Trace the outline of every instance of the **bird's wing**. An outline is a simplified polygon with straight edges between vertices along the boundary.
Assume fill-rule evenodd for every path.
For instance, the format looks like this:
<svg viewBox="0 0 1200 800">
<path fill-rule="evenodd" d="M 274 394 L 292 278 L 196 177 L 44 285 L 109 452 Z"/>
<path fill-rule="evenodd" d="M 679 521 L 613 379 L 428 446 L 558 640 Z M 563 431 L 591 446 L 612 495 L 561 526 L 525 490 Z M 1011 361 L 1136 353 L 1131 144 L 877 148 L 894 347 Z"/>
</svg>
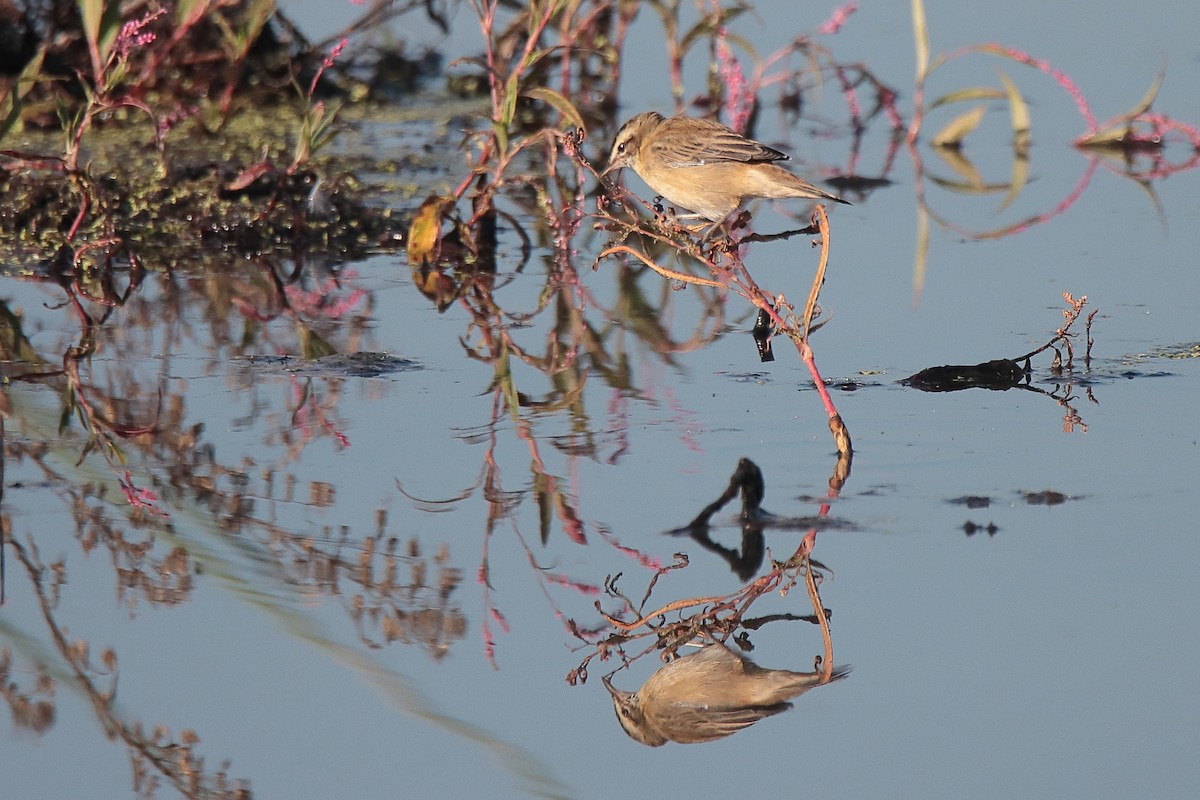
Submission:
<svg viewBox="0 0 1200 800">
<path fill-rule="evenodd" d="M 792 707 L 791 703 L 779 703 L 765 706 L 720 709 L 695 705 L 675 705 L 668 712 L 670 719 L 655 720 L 655 725 L 671 733 L 671 738 L 680 743 L 695 743 L 711 741 L 731 735 L 765 718 L 782 712 Z"/>
<path fill-rule="evenodd" d="M 753 163 L 760 162 L 770 162 L 789 159 L 788 155 L 761 143 L 742 136 L 722 125 L 704 120 L 689 120 L 692 124 L 686 132 L 676 136 L 666 136 L 652 145 L 653 149 L 658 150 L 667 162 L 677 167 L 729 162 Z"/>
</svg>

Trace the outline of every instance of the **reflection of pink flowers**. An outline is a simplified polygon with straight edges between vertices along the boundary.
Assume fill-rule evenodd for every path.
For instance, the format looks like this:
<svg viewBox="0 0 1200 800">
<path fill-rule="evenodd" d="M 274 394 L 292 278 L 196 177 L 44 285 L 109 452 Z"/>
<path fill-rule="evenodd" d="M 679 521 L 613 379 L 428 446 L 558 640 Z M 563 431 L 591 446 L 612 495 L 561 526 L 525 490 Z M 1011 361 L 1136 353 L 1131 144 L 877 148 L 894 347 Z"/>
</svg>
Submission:
<svg viewBox="0 0 1200 800">
<path fill-rule="evenodd" d="M 303 386 L 293 375 L 291 379 L 293 396 L 299 404 L 292 416 L 293 425 L 302 431 L 305 442 L 316 438 L 320 428 L 329 433 L 342 448 L 350 447 L 350 441 L 347 435 L 335 427 L 308 386 Z"/>
<path fill-rule="evenodd" d="M 159 499 L 155 493 L 146 488 L 139 488 L 133 482 L 131 471 L 126 470 L 123 476 L 118 476 L 122 492 L 126 499 L 132 507 L 149 509 L 153 513 L 165 517 L 169 515 L 155 505 Z"/>
<path fill-rule="evenodd" d="M 818 28 L 817 33 L 823 35 L 829 35 L 836 34 L 845 23 L 849 16 L 857 11 L 858 6 L 856 2 L 851 2 L 834 10 L 830 18 Z"/>
<path fill-rule="evenodd" d="M 601 592 L 600 588 L 594 585 L 579 582 L 565 576 L 556 573 L 546 572 L 545 575 L 548 582 L 572 589 L 586 596 L 598 596 Z"/>
<path fill-rule="evenodd" d="M 157 135 L 160 140 L 163 137 L 180 123 L 200 112 L 200 105 L 192 105 L 190 106 L 183 106 L 159 118 L 157 125 Z"/>
<path fill-rule="evenodd" d="M 332 319 L 338 319 L 358 308 L 366 294 L 361 288 L 356 288 L 347 296 L 334 300 L 330 300 L 334 290 L 339 289 L 341 284 L 335 279 L 331 278 L 322 282 L 315 288 L 307 291 L 295 285 L 286 286 L 285 292 L 292 309 L 297 312 Z M 352 272 L 348 271 L 342 274 L 343 279 L 356 277 Z"/>
<path fill-rule="evenodd" d="M 635 548 L 623 544 L 614 536 L 602 529 L 600 531 L 600 536 L 619 552 L 631 557 L 643 566 L 653 570 L 658 570 L 662 568 L 661 560 L 658 557 L 643 553 Z"/>
</svg>

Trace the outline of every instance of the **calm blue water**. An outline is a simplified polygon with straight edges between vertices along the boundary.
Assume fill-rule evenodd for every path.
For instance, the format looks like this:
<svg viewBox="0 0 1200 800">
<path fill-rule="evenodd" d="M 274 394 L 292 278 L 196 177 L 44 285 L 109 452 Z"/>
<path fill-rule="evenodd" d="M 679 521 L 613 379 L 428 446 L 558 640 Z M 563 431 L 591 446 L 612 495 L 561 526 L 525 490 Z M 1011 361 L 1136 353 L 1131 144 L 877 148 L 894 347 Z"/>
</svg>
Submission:
<svg viewBox="0 0 1200 800">
<path fill-rule="evenodd" d="M 919 267 L 914 161 L 901 150 L 885 188 L 832 211 L 832 259 L 821 302 L 833 320 L 812 339 L 824 375 L 863 386 L 832 393 L 856 445 L 852 472 L 830 512 L 842 525 L 818 534 L 814 556 L 833 572 L 820 591 L 832 613 L 835 661 L 855 666 L 848 679 L 800 697 L 794 710 L 712 744 L 645 749 L 623 736 L 599 679 L 613 664 L 593 663 L 587 685 L 570 687 L 564 678 L 585 656 L 564 621 L 599 627 L 594 604 L 607 576 L 621 572 L 620 589 L 639 600 L 653 574 L 636 555 L 667 562 L 685 550 L 692 566 L 659 579 L 651 605 L 736 591 L 741 584 L 726 565 L 687 539 L 666 536 L 719 495 L 741 456 L 762 468 L 769 512 L 815 516 L 836 464 L 821 405 L 795 350 L 778 340 L 773 364 L 757 363 L 744 301 L 669 288 L 659 276 L 608 261 L 588 270 L 600 238 L 580 238 L 580 289 L 556 298 L 581 320 L 559 323 L 549 310 L 510 326 L 515 387 L 536 402 L 516 420 L 498 408 L 494 366 L 466 355 L 490 346 L 460 302 L 440 313 L 414 287 L 403 257 L 355 263 L 334 298 L 360 297 L 350 314 L 312 324 L 342 351 L 385 352 L 413 363 L 378 377 L 307 375 L 249 365 L 239 356 L 300 352 L 296 321 L 280 316 L 247 335 L 244 309 L 220 309 L 201 277 L 154 277 L 109 326 L 84 377 L 98 406 L 110 389 L 126 418 L 149 419 L 161 393 L 161 427 L 195 432 L 196 441 L 125 446 L 135 482 L 155 488 L 168 522 L 137 522 L 122 499 L 115 471 L 97 452 L 79 461 L 87 437 L 76 424 L 59 436 L 63 384 L 10 384 L 4 505 L 16 541 L 67 572 L 56 594 L 43 575 L 49 619 L 15 548 L 8 547 L 0 633 L 16 693 L 34 691 L 39 663 L 56 682 L 54 724 L 40 734 L 13 724 L 0 747 L 2 798 L 132 795 L 133 727 L 166 726 L 173 742 L 194 731 L 207 777 L 222 769 L 260 797 L 723 796 L 780 792 L 825 797 L 1187 797 L 1199 782 L 1200 704 L 1192 690 L 1198 647 L 1194 496 L 1200 460 L 1195 408 L 1200 372 L 1194 353 L 1200 298 L 1197 174 L 1189 171 L 1142 188 L 1107 161 L 1065 212 L 1014 236 L 978 242 L 965 235 L 1048 213 L 1072 193 L 1089 164 L 1069 143 L 1082 127 L 1066 95 L 1042 74 L 979 58 L 943 72 L 934 93 L 995 80 L 998 65 L 1026 91 L 1034 123 L 1029 182 L 1014 202 L 937 186 L 963 176 L 922 144 L 927 206 L 953 226 L 931 225 L 927 257 Z M 1165 60 L 1168 74 L 1155 109 L 1195 125 L 1200 119 L 1195 12 L 1159 5 L 1108 3 L 1075 15 L 1014 2 L 995 9 L 929 5 L 934 51 L 993 40 L 1026 50 L 1072 75 L 1102 119 L 1134 106 Z M 1062 291 L 1087 296 L 1096 316 L 1093 372 L 1076 374 L 1068 403 L 1042 356 L 1029 391 L 922 394 L 895 382 L 927 366 L 1018 356 L 1046 340 L 1061 323 Z M 826 44 L 842 62 L 863 61 L 911 107 L 912 39 L 906 4 L 868 3 Z M 831 83 L 809 98 L 811 118 L 831 122 L 839 135 L 815 138 L 764 110 L 758 136 L 786 144 L 809 178 L 846 168 L 850 150 L 839 93 Z M 61 354 L 77 332 L 57 290 L 8 277 L 0 289 L 42 355 Z M 647 15 L 632 30 L 621 113 L 670 108 L 658 23 Z M 804 238 L 754 246 L 746 260 L 760 285 L 802 303 L 817 256 Z M 513 315 L 538 311 L 550 254 L 540 248 L 518 273 L 519 242 L 505 226 L 495 297 Z M 807 669 L 823 648 L 817 627 L 781 622 L 752 634 L 761 666 Z M 828 13 L 776 2 L 734 25 L 762 54 L 817 26 Z M 963 151 L 987 183 L 1005 183 L 1013 167 L 1005 111 L 997 105 Z M 112 715 L 98 713 L 54 634 L 90 643 L 94 691 L 114 689 L 102 651 L 118 655 Z M 601 344 L 551 376 L 526 363 L 581 338 L 583 321 Z M 177 585 L 165 557 L 176 547 L 187 550 L 190 583 L 174 603 L 146 583 Z M 754 613 L 810 614 L 804 590 L 764 597 Z M 459 179 L 458 133 L 432 134 L 451 171 L 428 188 L 441 191 Z M 381 531 L 399 542 L 393 582 L 363 543 Z M 449 56 L 471 52 L 477 40 L 465 5 L 444 48 Z M 882 172 L 887 137 L 873 128 L 862 149 L 860 173 Z M 373 127 L 341 141 L 403 151 L 407 138 Z M 766 545 L 776 559 L 792 554 L 805 531 L 769 530 Z M 735 505 L 716 514 L 714 538 L 736 546 Z M 653 655 L 612 680 L 630 690 L 653 671 Z M 535 487 L 560 498 L 543 536 Z M 755 215 L 761 231 L 787 223 L 775 208 Z M 297 2 L 314 33 L 336 25 Z M 113 532 L 150 548 L 144 556 L 113 545 Z M 1041 491 L 1064 495 L 1059 505 L 1030 500 Z M 986 509 L 953 502 L 967 496 L 989 498 Z M 155 769 L 162 797 L 178 794 Z M 77 503 L 96 509 L 80 527 Z M 964 523 L 996 527 L 967 536 Z M 631 313 L 635 295 L 652 313 Z"/>
</svg>

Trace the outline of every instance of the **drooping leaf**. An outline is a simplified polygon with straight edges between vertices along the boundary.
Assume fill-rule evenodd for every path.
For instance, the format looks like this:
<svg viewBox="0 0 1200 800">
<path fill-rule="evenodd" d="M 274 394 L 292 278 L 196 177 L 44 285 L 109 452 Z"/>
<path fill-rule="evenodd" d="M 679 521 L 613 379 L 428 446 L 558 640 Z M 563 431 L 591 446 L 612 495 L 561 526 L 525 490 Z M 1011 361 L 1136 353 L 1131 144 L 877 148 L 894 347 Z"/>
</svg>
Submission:
<svg viewBox="0 0 1200 800">
<path fill-rule="evenodd" d="M 1005 93 L 992 87 L 976 86 L 950 92 L 939 97 L 930 103 L 929 107 L 931 110 L 942 106 L 960 102 L 1001 99 L 1006 97 Z"/>
<path fill-rule="evenodd" d="M 1027 136 L 1031 126 L 1031 117 L 1027 106 L 1018 88 L 1006 74 L 998 70 L 997 74 L 1005 86 L 1005 95 L 1009 105 L 1011 124 L 1014 134 L 1014 140 L 1018 141 L 1022 136 Z"/>
<path fill-rule="evenodd" d="M 544 87 L 534 87 L 521 92 L 524 96 L 547 103 L 557 110 L 563 117 L 568 126 L 584 130 L 585 126 L 582 116 L 573 103 L 563 95 L 551 89 Z"/>
<path fill-rule="evenodd" d="M 700 38 L 716 33 L 718 21 L 721 26 L 727 26 L 735 19 L 750 8 L 748 6 L 740 5 L 730 8 L 722 9 L 720 15 L 709 14 L 690 28 L 680 40 L 679 50 L 680 54 L 686 54 Z"/>
</svg>

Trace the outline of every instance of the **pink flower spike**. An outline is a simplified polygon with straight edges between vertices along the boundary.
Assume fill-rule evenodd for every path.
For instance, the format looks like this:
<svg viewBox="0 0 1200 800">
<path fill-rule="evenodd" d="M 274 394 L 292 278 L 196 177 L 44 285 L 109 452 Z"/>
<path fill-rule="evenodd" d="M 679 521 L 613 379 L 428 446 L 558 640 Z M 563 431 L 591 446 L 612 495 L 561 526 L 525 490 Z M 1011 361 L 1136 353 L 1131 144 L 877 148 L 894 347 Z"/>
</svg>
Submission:
<svg viewBox="0 0 1200 800">
<path fill-rule="evenodd" d="M 727 31 L 723 26 L 718 32 L 716 43 L 716 55 L 721 79 L 727 90 L 725 108 L 724 110 L 728 126 L 735 130 L 743 133 L 753 107 L 753 95 L 740 65 L 727 42 Z"/>
<path fill-rule="evenodd" d="M 315 91 L 318 82 L 326 69 L 332 66 L 341 55 L 348 43 L 348 38 L 344 38 L 336 44 L 325 57 L 313 78 L 308 89 L 307 97 L 311 99 Z"/>
<path fill-rule="evenodd" d="M 139 19 L 126 22 L 117 37 L 113 50 L 116 54 L 119 61 L 125 61 L 133 51 L 152 43 L 156 38 L 156 34 L 152 32 L 143 32 L 144 28 L 159 17 L 166 13 L 166 8 L 161 8 L 156 11 L 149 12 Z"/>
<path fill-rule="evenodd" d="M 155 505 L 158 501 L 157 495 L 149 489 L 137 487 L 133 482 L 131 472 L 126 470 L 123 477 L 119 477 L 119 481 L 123 495 L 132 507 L 149 509 L 153 513 L 163 517 L 169 515 Z"/>
</svg>

